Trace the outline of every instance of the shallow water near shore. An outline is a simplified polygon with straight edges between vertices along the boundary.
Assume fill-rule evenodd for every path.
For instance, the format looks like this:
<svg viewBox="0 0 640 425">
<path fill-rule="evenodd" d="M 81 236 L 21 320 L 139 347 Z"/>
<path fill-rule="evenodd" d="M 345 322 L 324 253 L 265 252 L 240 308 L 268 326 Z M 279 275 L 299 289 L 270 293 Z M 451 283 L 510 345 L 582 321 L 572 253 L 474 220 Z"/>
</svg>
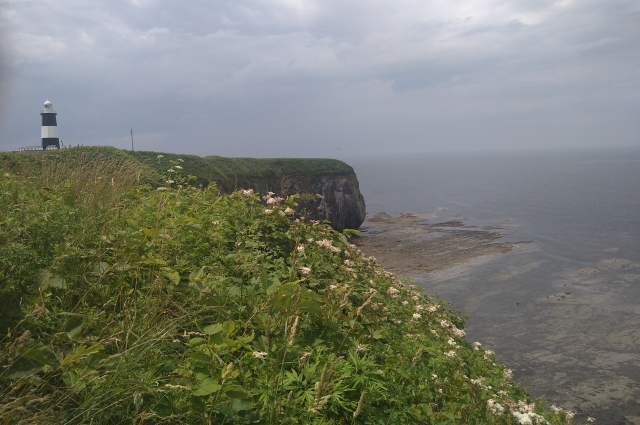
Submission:
<svg viewBox="0 0 640 425">
<path fill-rule="evenodd" d="M 549 403 L 580 411 L 582 419 L 589 415 L 606 424 L 640 424 L 640 149 L 610 149 L 606 150 L 469 153 L 387 158 L 360 158 L 346 161 L 355 168 L 367 206 L 368 220 L 363 226 L 361 250 L 376 256 L 385 268 L 407 277 L 470 317 L 467 323 L 468 340 L 483 342 L 483 347 L 495 350 L 497 359 L 513 369 L 517 380 L 535 397 L 546 396 Z M 396 218 L 375 221 L 374 215 L 383 211 Z"/>
</svg>

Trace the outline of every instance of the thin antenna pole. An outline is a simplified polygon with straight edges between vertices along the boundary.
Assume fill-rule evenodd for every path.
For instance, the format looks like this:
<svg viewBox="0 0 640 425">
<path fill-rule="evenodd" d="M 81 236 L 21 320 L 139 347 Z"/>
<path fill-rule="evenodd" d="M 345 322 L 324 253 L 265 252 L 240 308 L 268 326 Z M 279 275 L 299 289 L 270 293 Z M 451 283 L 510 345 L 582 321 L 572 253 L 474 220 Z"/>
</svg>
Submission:
<svg viewBox="0 0 640 425">
<path fill-rule="evenodd" d="M 134 148 L 133 135 L 133 130 L 131 126 L 131 136 L 132 148 L 132 152 L 134 152 Z"/>
</svg>

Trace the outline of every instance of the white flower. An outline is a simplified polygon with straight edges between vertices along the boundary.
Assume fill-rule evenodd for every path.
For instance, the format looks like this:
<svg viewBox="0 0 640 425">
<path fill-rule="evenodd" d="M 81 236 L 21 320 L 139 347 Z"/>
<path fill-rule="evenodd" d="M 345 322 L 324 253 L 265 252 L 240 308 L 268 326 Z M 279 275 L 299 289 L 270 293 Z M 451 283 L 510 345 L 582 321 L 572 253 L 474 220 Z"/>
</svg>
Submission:
<svg viewBox="0 0 640 425">
<path fill-rule="evenodd" d="M 415 307 L 415 310 L 419 312 L 420 311 L 424 309 L 424 306 L 419 304 L 418 303 Z"/>
<path fill-rule="evenodd" d="M 334 290 L 338 288 L 339 287 L 335 284 L 331 284 L 329 287 L 330 290 Z"/>
<path fill-rule="evenodd" d="M 437 311 L 438 310 L 440 306 L 438 305 L 434 305 L 427 307 L 427 309 L 426 309 L 429 313 L 433 313 Z"/>
<path fill-rule="evenodd" d="M 455 358 L 456 356 L 456 352 L 452 350 L 453 351 L 451 351 L 444 353 L 445 355 L 446 356 L 450 358 Z"/>
<path fill-rule="evenodd" d="M 311 273 L 311 269 L 308 267 L 299 267 L 298 270 L 302 275 L 309 275 L 307 274 Z"/>
<path fill-rule="evenodd" d="M 356 264 L 352 261 L 350 260 L 346 260 L 345 259 L 344 264 L 349 267 L 354 267 L 355 265 Z"/>
<path fill-rule="evenodd" d="M 456 328 L 458 327 L 452 326 L 452 331 L 453 335 L 459 338 L 461 338 L 465 336 L 466 334 L 467 333 L 463 330 Z"/>
<path fill-rule="evenodd" d="M 264 359 L 267 355 L 269 353 L 265 352 L 253 352 L 253 358 L 262 359 Z"/>
<path fill-rule="evenodd" d="M 414 320 L 417 320 L 421 318 L 422 316 L 418 313 L 414 313 L 412 316 Z"/>
<path fill-rule="evenodd" d="M 157 155 L 157 159 L 160 159 L 164 157 L 164 155 Z"/>
<path fill-rule="evenodd" d="M 264 215 L 271 215 L 273 212 L 273 210 L 271 209 L 265 209 L 263 212 Z"/>
<path fill-rule="evenodd" d="M 405 300 L 404 302 L 403 300 L 401 304 L 404 306 L 408 305 L 409 303 L 409 302 Z"/>
<path fill-rule="evenodd" d="M 504 407 L 498 403 L 496 403 L 494 399 L 489 399 L 487 402 L 487 407 L 490 412 L 494 415 L 499 417 L 500 415 L 501 417 L 504 412 Z"/>
<path fill-rule="evenodd" d="M 391 287 L 387 290 L 387 294 L 392 298 L 395 298 L 399 292 L 399 290 L 393 287 Z"/>
<path fill-rule="evenodd" d="M 566 414 L 566 418 L 570 420 L 574 418 L 576 414 L 576 412 L 572 411 L 567 411 Z"/>
<path fill-rule="evenodd" d="M 359 343 L 356 347 L 356 352 L 365 352 L 369 350 L 363 345 Z"/>
<path fill-rule="evenodd" d="M 285 214 L 289 216 L 290 216 L 295 214 L 295 210 L 291 209 L 293 208 L 287 207 L 284 211 Z"/>
<path fill-rule="evenodd" d="M 512 414 L 516 419 L 520 425 L 548 424 L 548 422 L 541 416 L 535 413 L 531 412 L 528 413 L 512 412 Z"/>
<path fill-rule="evenodd" d="M 503 372 L 503 377 L 507 380 L 511 380 L 513 377 L 513 371 L 510 369 L 506 369 L 504 373 Z"/>
<path fill-rule="evenodd" d="M 551 411 L 556 414 L 560 413 L 564 410 L 560 407 L 558 407 L 554 405 L 551 405 L 550 408 Z"/>
<path fill-rule="evenodd" d="M 183 167 L 178 165 L 176 165 L 173 167 L 180 170 L 184 168 Z"/>
<path fill-rule="evenodd" d="M 180 158 L 176 161 L 183 163 L 181 162 L 184 162 L 184 160 Z"/>
<path fill-rule="evenodd" d="M 247 190 L 242 190 L 242 194 L 247 197 L 254 193 L 254 190 L 253 189 L 249 189 Z"/>
<path fill-rule="evenodd" d="M 594 423 L 595 422 L 595 418 L 591 417 L 589 417 L 585 420 L 590 423 Z"/>
<path fill-rule="evenodd" d="M 296 251 L 300 253 L 304 253 L 305 251 L 305 249 L 303 245 L 300 245 L 296 247 Z"/>
<path fill-rule="evenodd" d="M 476 341 L 477 342 L 473 342 L 473 349 L 476 351 L 478 351 L 480 348 L 482 344 L 481 343 Z"/>
<path fill-rule="evenodd" d="M 454 347 L 457 345 L 454 339 L 450 337 L 448 337 L 446 341 L 447 341 L 448 344 Z"/>
<path fill-rule="evenodd" d="M 219 221 L 214 221 L 213 220 L 212 225 L 216 226 L 214 225 L 219 225 Z"/>
</svg>

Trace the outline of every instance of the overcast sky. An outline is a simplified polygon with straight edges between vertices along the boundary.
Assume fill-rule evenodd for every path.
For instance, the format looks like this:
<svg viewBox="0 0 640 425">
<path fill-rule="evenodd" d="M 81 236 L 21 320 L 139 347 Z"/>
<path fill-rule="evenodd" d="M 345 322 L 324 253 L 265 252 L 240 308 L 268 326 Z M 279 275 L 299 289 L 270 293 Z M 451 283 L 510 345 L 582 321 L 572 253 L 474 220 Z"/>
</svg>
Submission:
<svg viewBox="0 0 640 425">
<path fill-rule="evenodd" d="M 437 151 L 586 146 L 640 146 L 640 0 L 240 0 L 236 1 L 168 0 L 0 0 L 0 151 L 40 144 L 40 108 L 47 97 L 58 114 L 59 135 L 65 144 L 108 145 L 130 149 L 129 129 L 133 127 L 136 149 L 227 156 L 347 157 L 362 154 L 420 153 Z"/>
</svg>

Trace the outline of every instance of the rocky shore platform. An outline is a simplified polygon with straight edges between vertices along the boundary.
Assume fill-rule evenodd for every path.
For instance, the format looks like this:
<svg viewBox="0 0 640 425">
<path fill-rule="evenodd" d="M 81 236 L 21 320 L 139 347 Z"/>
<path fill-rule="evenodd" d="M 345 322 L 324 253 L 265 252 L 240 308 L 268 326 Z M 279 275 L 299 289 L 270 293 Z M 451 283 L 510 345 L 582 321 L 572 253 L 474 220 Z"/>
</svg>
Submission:
<svg viewBox="0 0 640 425">
<path fill-rule="evenodd" d="M 484 348 L 495 350 L 497 359 L 514 370 L 515 378 L 534 397 L 546 397 L 549 403 L 579 412 L 575 420 L 584 421 L 589 416 L 596 417 L 596 423 L 612 425 L 640 425 L 640 308 L 635 301 L 640 298 L 640 264 L 618 256 L 615 246 L 603 252 L 600 260 L 568 267 L 558 267 L 538 242 L 509 240 L 506 230 L 496 227 L 474 227 L 457 220 L 437 222 L 438 216 L 406 214 L 393 217 L 384 212 L 366 218 L 361 230 L 361 236 L 352 240 L 365 254 L 374 256 L 384 268 L 423 287 L 428 295 L 436 294 L 469 317 L 466 328 L 469 341 L 482 341 Z"/>
</svg>

